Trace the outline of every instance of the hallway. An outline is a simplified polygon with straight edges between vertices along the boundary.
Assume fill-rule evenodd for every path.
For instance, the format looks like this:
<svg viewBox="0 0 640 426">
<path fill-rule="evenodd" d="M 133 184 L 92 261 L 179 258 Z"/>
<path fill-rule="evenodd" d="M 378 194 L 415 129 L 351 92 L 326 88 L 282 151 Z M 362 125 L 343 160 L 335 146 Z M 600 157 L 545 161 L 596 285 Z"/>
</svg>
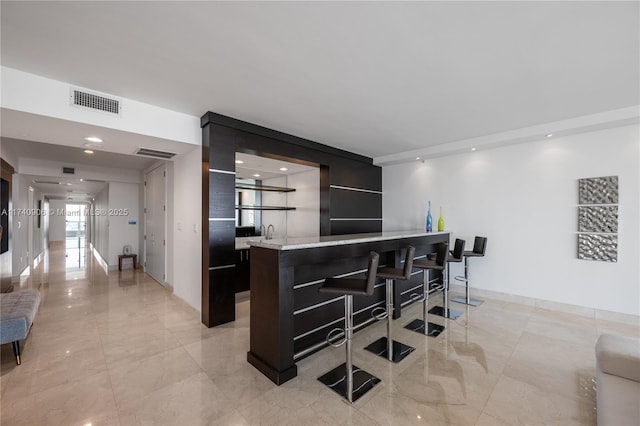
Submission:
<svg viewBox="0 0 640 426">
<path fill-rule="evenodd" d="M 489 299 L 480 308 L 468 308 L 461 319 L 446 322 L 447 328 L 438 338 L 428 338 L 401 328 L 420 313 L 418 304 L 408 308 L 394 325 L 397 338 L 417 348 L 402 364 L 391 364 L 362 350 L 366 344 L 383 334 L 384 324 L 378 323 L 354 335 L 354 361 L 382 379 L 382 383 L 351 408 L 315 379 L 343 361 L 343 349 L 325 349 L 299 362 L 297 377 L 278 388 L 245 361 L 249 344 L 248 301 L 236 303 L 238 321 L 208 330 L 199 322 L 199 315 L 142 272 L 131 269 L 106 273 L 89 251 L 85 268 L 65 268 L 65 250 L 55 246 L 19 288 L 38 288 L 42 294 L 42 303 L 28 339 L 23 344 L 23 365 L 16 367 L 10 345 L 2 345 L 1 384 L 1 424 L 6 425 L 197 425 L 294 424 L 298 425 L 341 424 L 393 425 L 420 424 L 498 425 L 503 424 L 595 424 L 595 405 L 592 379 L 594 372 L 594 344 L 598 334 L 605 331 L 634 335 L 638 327 L 602 319 L 551 311 L 533 306 Z M 432 316 L 431 321 L 445 324 L 443 319 Z"/>
</svg>

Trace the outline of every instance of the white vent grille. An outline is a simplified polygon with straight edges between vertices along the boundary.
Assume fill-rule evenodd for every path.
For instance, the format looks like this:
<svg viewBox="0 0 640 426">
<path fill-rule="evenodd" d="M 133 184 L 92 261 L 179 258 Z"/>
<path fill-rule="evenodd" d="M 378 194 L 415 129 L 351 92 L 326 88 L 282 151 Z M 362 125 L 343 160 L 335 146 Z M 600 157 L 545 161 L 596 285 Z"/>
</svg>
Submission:
<svg viewBox="0 0 640 426">
<path fill-rule="evenodd" d="M 73 105 L 101 111 L 116 115 L 120 115 L 120 102 L 118 99 L 110 98 L 76 89 L 72 89 L 72 103 Z"/>
<path fill-rule="evenodd" d="M 138 148 L 135 152 L 135 154 L 145 156 L 159 158 L 167 159 L 171 158 L 176 155 L 175 153 L 156 150 L 145 148 Z"/>
</svg>

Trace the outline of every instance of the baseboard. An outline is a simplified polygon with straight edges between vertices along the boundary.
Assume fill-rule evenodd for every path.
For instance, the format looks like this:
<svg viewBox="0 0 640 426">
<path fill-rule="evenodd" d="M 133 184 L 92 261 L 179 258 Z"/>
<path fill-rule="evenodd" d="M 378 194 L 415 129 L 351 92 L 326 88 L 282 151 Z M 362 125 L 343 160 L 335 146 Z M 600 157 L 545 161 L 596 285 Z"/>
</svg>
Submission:
<svg viewBox="0 0 640 426">
<path fill-rule="evenodd" d="M 592 308 L 535 298 L 505 293 L 482 289 L 471 288 L 471 295 L 475 298 L 480 298 L 484 297 L 508 302 L 512 302 L 543 309 L 568 313 L 585 317 L 640 326 L 640 316 Z M 466 286 L 455 283 L 450 283 L 450 293 L 451 297 L 460 295 L 464 296 Z"/>
</svg>

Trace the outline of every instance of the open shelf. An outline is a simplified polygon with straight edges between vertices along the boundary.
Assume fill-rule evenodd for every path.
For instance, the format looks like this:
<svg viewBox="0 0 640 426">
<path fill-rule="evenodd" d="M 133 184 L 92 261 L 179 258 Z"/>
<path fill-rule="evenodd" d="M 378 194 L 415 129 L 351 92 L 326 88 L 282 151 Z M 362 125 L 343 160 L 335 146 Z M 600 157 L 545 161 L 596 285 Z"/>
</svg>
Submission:
<svg viewBox="0 0 640 426">
<path fill-rule="evenodd" d="M 283 192 L 292 192 L 296 190 L 295 188 L 280 187 L 276 186 L 260 185 L 246 183 L 242 183 L 236 182 L 235 187 L 236 189 L 255 190 L 260 191 Z"/>
<path fill-rule="evenodd" d="M 248 205 L 237 205 L 234 207 L 238 210 L 278 210 L 282 211 L 287 210 L 296 210 L 296 208 L 294 207 L 271 206 L 267 206 L 261 205 L 262 206 Z"/>
</svg>

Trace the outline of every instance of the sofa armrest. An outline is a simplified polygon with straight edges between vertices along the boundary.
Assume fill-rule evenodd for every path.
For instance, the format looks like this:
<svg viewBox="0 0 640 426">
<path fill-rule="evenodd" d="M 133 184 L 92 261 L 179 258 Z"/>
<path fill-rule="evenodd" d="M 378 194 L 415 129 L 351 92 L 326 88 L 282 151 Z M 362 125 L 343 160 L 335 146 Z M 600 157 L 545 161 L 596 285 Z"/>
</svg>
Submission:
<svg viewBox="0 0 640 426">
<path fill-rule="evenodd" d="M 598 339 L 595 350 L 597 363 L 602 372 L 635 381 L 640 383 L 640 339 L 636 339 L 608 334 L 602 334 Z"/>
</svg>

